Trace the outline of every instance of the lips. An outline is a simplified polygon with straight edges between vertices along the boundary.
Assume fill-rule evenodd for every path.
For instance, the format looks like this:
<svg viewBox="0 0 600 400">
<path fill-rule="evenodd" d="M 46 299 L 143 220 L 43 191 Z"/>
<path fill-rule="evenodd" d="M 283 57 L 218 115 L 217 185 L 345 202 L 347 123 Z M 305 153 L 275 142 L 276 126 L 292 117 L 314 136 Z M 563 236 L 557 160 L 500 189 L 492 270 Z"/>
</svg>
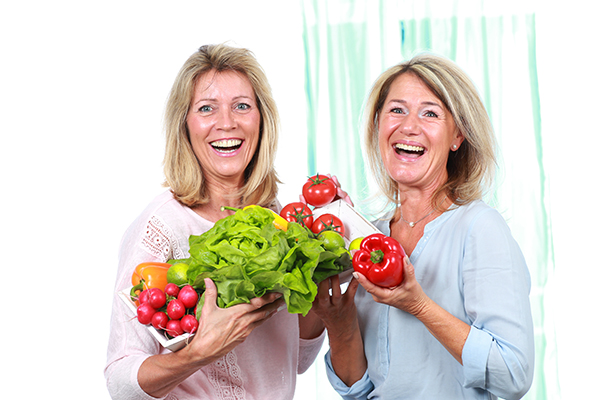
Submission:
<svg viewBox="0 0 600 400">
<path fill-rule="evenodd" d="M 222 139 L 224 140 L 219 140 L 211 142 L 210 144 L 217 152 L 227 154 L 232 153 L 239 149 L 243 142 L 241 139 Z"/>
<path fill-rule="evenodd" d="M 412 158 L 417 158 L 421 156 L 425 153 L 426 149 L 424 147 L 416 145 L 412 145 L 401 143 L 396 143 L 394 146 L 395 151 L 398 155 L 407 157 Z"/>
</svg>

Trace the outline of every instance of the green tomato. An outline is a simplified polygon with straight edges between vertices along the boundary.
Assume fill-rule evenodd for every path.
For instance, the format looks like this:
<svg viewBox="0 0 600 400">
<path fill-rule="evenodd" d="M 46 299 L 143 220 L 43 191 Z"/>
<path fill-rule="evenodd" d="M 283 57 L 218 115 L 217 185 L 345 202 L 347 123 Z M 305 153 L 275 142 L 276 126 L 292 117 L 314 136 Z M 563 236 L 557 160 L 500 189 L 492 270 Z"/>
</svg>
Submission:
<svg viewBox="0 0 600 400">
<path fill-rule="evenodd" d="M 327 230 L 322 232 L 318 235 L 318 239 L 323 242 L 323 247 L 327 250 L 331 251 L 341 247 L 345 249 L 345 243 L 343 238 L 337 231 Z"/>
</svg>

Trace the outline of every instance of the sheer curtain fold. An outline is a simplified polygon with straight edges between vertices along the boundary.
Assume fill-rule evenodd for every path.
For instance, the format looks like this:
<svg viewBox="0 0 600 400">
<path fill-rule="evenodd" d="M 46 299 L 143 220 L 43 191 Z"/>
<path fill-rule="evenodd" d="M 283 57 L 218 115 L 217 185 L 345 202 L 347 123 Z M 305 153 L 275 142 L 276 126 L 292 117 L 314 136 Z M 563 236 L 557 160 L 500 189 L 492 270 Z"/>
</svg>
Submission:
<svg viewBox="0 0 600 400">
<path fill-rule="evenodd" d="M 337 175 L 342 185 L 351 195 L 360 211 L 370 216 L 379 210 L 377 203 L 366 201 L 378 191 L 365 167 L 362 151 L 362 115 L 365 99 L 373 81 L 385 69 L 423 51 L 436 53 L 456 61 L 474 80 L 491 117 L 498 141 L 499 157 L 496 185 L 486 200 L 504 215 L 525 255 L 532 277 L 531 301 L 536 331 L 536 364 L 535 381 L 526 398 L 535 399 L 560 398 L 554 355 L 556 351 L 552 316 L 545 305 L 545 285 L 554 268 L 551 221 L 549 212 L 541 126 L 539 91 L 537 78 L 535 9 L 532 1 L 507 1 L 501 8 L 488 1 L 463 0 L 447 1 L 430 1 L 304 0 L 303 5 L 308 129 L 309 172 L 331 173 Z M 317 378 L 317 385 L 328 385 L 325 379 Z"/>
</svg>

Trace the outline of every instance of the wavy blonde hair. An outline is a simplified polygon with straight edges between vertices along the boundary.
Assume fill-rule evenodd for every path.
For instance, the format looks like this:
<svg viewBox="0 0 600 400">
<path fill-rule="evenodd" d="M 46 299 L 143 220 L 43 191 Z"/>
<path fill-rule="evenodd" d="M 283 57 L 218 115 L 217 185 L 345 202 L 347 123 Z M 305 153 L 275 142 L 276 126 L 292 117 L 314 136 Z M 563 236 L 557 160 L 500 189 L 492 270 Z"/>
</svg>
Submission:
<svg viewBox="0 0 600 400">
<path fill-rule="evenodd" d="M 398 185 L 388 174 L 383 164 L 378 141 L 378 120 L 383 106 L 392 84 L 396 78 L 405 73 L 411 73 L 420 78 L 446 107 L 451 114 L 457 127 L 464 137 L 464 141 L 457 151 L 450 151 L 447 164 L 448 181 L 437 190 L 432 199 L 432 207 L 437 207 L 445 194 L 456 204 L 465 204 L 481 198 L 486 190 L 490 188 L 493 181 L 496 163 L 495 149 L 496 143 L 492 125 L 484 105 L 472 81 L 455 63 L 442 57 L 430 54 L 420 54 L 407 61 L 390 68 L 381 74 L 375 82 L 368 97 L 366 108 L 365 142 L 368 162 L 379 187 L 388 199 L 388 203 L 399 204 Z"/>
<path fill-rule="evenodd" d="M 244 173 L 244 185 L 238 192 L 231 195 L 241 198 L 242 205 L 256 204 L 267 207 L 273 205 L 277 196 L 279 180 L 274 168 L 274 164 L 279 132 L 279 114 L 264 71 L 251 51 L 222 44 L 203 46 L 188 58 L 180 70 L 173 85 L 167 102 L 165 114 L 165 124 L 166 144 L 164 162 L 165 186 L 169 187 L 177 200 L 187 206 L 192 207 L 208 203 L 210 197 L 200 163 L 193 150 L 190 142 L 186 119 L 192 101 L 195 85 L 199 78 L 210 71 L 234 71 L 242 74 L 248 78 L 256 96 L 258 107 L 261 117 L 258 148 Z"/>
</svg>

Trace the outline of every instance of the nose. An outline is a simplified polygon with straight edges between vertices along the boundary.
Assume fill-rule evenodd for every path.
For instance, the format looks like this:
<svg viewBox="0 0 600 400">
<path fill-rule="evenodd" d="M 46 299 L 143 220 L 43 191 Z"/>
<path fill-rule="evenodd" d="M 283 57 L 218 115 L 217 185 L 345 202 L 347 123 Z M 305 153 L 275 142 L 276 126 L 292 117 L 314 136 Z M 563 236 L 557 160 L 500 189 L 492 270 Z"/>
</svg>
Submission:
<svg viewBox="0 0 600 400">
<path fill-rule="evenodd" d="M 401 126 L 401 131 L 406 134 L 416 134 L 418 133 L 419 123 L 418 115 L 414 112 L 410 112 L 403 118 Z"/>
<path fill-rule="evenodd" d="M 237 125 L 235 114 L 232 110 L 226 109 L 221 109 L 218 114 L 217 127 L 219 129 L 228 130 L 235 129 Z"/>
</svg>

